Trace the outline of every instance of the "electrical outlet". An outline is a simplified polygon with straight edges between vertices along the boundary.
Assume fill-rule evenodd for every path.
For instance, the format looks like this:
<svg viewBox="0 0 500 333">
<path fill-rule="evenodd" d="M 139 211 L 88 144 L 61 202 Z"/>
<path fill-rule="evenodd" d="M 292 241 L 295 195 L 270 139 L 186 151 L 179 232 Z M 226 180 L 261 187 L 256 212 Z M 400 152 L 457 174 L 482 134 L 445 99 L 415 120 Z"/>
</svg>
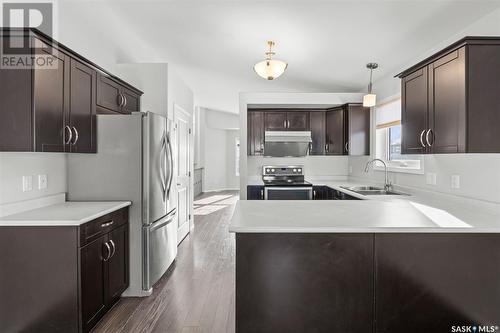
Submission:
<svg viewBox="0 0 500 333">
<path fill-rule="evenodd" d="M 437 175 L 434 173 L 427 173 L 426 176 L 426 183 L 429 185 L 436 185 L 437 183 Z"/>
<path fill-rule="evenodd" d="M 47 179 L 47 175 L 38 175 L 38 188 L 39 190 L 46 189 L 48 185 Z"/>
<path fill-rule="evenodd" d="M 460 187 L 460 176 L 458 175 L 452 175 L 451 178 L 451 188 L 454 189 L 459 189 Z"/>
<path fill-rule="evenodd" d="M 32 176 L 23 176 L 22 178 L 23 184 L 22 182 L 23 188 L 23 192 L 32 191 Z"/>
</svg>

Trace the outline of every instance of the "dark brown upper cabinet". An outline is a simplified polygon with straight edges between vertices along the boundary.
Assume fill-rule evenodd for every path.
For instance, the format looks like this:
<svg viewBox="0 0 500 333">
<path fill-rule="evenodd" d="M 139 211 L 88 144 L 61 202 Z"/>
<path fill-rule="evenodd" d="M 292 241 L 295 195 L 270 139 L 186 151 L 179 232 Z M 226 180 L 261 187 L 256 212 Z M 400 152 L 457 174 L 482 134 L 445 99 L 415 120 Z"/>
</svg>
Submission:
<svg viewBox="0 0 500 333">
<path fill-rule="evenodd" d="M 264 151 L 264 113 L 260 111 L 249 111 L 247 114 L 247 129 L 248 127 L 247 136 L 247 147 L 248 155 L 263 155 Z"/>
<path fill-rule="evenodd" d="M 264 114 L 264 119 L 265 131 L 271 131 L 276 130 L 283 131 L 287 130 L 287 112 L 283 111 L 266 111 Z"/>
<path fill-rule="evenodd" d="M 466 37 L 398 75 L 401 79 L 402 89 L 402 150 L 403 154 L 427 153 L 431 154 L 450 153 L 500 153 L 500 132 L 497 128 L 500 121 L 498 109 L 500 101 L 500 37 Z"/>
<path fill-rule="evenodd" d="M 324 155 L 326 150 L 325 144 L 326 140 L 326 111 L 310 111 L 309 114 L 310 121 L 310 126 L 312 141 L 310 148 L 309 155 Z"/>
<path fill-rule="evenodd" d="M 140 110 L 140 94 L 132 90 L 128 89 L 121 84 L 107 76 L 99 73 L 97 83 L 97 104 L 99 113 L 103 113 L 116 112 L 128 114 Z"/>
<path fill-rule="evenodd" d="M 82 153 L 96 153 L 96 91 L 95 87 L 96 77 L 96 71 L 74 59 L 71 59 L 70 86 L 70 99 L 69 120 L 67 124 L 66 131 L 71 133 L 72 137 L 67 139 L 71 152 Z"/>
<path fill-rule="evenodd" d="M 281 131 L 305 131 L 309 130 L 309 111 L 265 111 L 265 130 L 268 131 L 278 130 Z"/>
<path fill-rule="evenodd" d="M 361 104 L 347 104 L 345 107 L 346 116 L 345 123 L 345 142 L 344 146 L 345 154 L 353 156 L 368 155 L 370 154 L 370 108 L 363 107 Z"/>
<path fill-rule="evenodd" d="M 310 155 L 370 155 L 370 108 L 365 108 L 360 104 L 351 103 L 328 109 L 300 109 L 296 110 L 286 109 L 249 109 L 247 115 L 247 155 L 263 155 L 263 151 L 265 136 L 265 131 L 271 130 L 290 131 L 311 131 Z"/>
<path fill-rule="evenodd" d="M 309 112 L 305 111 L 294 111 L 290 112 L 287 112 L 287 130 L 296 131 L 308 131 L 309 129 Z"/>
<path fill-rule="evenodd" d="M 345 119 L 345 113 L 343 107 L 339 107 L 337 108 L 329 109 L 326 113 L 326 155 L 342 155 L 346 152 L 345 147 L 344 123 Z"/>
<path fill-rule="evenodd" d="M 0 29 L 2 45 L 23 45 L 22 49 L 16 48 L 16 54 L 25 54 L 29 56 L 42 56 L 52 62 L 52 66 L 34 66 L 23 68 L 0 68 L 0 151 L 96 153 L 96 112 L 104 110 L 110 113 L 109 109 L 98 108 L 99 78 L 104 76 L 117 85 L 121 97 L 119 105 L 115 112 L 128 113 L 139 110 L 141 92 L 78 54 L 35 29 L 5 29 Z"/>
</svg>

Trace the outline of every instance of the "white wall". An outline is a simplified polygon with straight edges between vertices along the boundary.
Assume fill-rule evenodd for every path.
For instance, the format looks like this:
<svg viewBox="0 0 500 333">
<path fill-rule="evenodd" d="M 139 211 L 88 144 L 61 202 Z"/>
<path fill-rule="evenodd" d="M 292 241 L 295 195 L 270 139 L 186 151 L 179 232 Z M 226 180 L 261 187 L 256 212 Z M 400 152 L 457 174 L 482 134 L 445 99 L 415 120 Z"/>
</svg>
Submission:
<svg viewBox="0 0 500 333">
<path fill-rule="evenodd" d="M 205 192 L 239 188 L 239 177 L 236 176 L 235 159 L 235 140 L 240 134 L 238 128 L 239 124 L 238 115 L 221 111 L 204 108 L 200 108 L 200 153 L 201 161 L 199 165 L 204 167 L 203 176 L 203 191 Z"/>
<path fill-rule="evenodd" d="M 66 175 L 66 155 L 58 153 L 0 153 L 0 205 L 2 204 L 33 199 L 49 195 L 66 192 L 67 188 Z M 32 176 L 33 182 L 33 190 L 28 192 L 22 192 L 22 176 Z M 47 175 L 48 185 L 46 189 L 38 190 L 38 177 L 41 173 Z"/>
<path fill-rule="evenodd" d="M 398 185 L 414 187 L 433 191 L 500 203 L 500 154 L 445 154 L 441 155 L 424 155 L 424 174 L 412 174 L 394 173 L 390 176 L 394 183 Z M 464 36 L 496 36 L 500 35 L 500 9 L 482 18 L 458 33 L 443 41 L 429 50 L 424 54 L 418 56 L 407 64 L 402 70 L 422 60 Z M 380 101 L 391 99 L 400 96 L 400 80 L 389 75 L 374 83 L 374 88 Z M 349 157 L 349 164 L 352 169 L 352 177 L 359 179 L 374 179 L 383 183 L 383 171 L 373 171 L 368 174 L 363 172 L 365 164 L 369 158 L 363 157 Z M 452 175 L 460 175 L 460 189 L 451 189 L 450 179 Z M 437 185 L 426 185 L 426 173 L 435 173 L 437 177 Z M 372 133 L 372 143 L 374 143 L 374 137 Z"/>
</svg>

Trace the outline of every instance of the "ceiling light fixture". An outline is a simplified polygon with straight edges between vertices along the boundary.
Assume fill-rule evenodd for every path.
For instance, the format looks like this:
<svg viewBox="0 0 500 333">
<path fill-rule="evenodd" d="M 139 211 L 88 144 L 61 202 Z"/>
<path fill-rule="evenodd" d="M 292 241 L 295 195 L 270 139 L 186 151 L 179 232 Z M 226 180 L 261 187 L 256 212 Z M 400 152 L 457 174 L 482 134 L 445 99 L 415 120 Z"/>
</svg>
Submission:
<svg viewBox="0 0 500 333">
<path fill-rule="evenodd" d="M 273 80 L 278 77 L 282 75 L 287 68 L 288 64 L 284 61 L 273 59 L 271 58 L 276 54 L 271 50 L 276 44 L 272 41 L 268 41 L 267 43 L 269 47 L 269 51 L 265 53 L 266 55 L 266 59 L 254 65 L 254 69 L 257 74 L 261 77 L 268 80 Z"/>
<path fill-rule="evenodd" d="M 368 87 L 368 94 L 364 95 L 363 100 L 363 106 L 366 107 L 372 107 L 376 105 L 376 94 L 372 94 L 372 74 L 374 69 L 378 68 L 378 64 L 376 63 L 369 63 L 365 66 L 370 70 L 370 81 Z"/>
</svg>

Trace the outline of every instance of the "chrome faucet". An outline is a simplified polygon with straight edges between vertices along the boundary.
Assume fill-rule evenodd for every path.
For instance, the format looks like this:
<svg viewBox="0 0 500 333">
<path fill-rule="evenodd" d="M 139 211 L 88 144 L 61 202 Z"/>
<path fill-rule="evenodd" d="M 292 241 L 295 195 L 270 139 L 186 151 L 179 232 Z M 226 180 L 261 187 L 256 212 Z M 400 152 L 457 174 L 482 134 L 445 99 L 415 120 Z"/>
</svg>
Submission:
<svg viewBox="0 0 500 333">
<path fill-rule="evenodd" d="M 385 191 L 391 191 L 392 189 L 392 185 L 388 178 L 388 171 L 386 162 L 381 159 L 377 158 L 376 158 L 367 162 L 365 167 L 364 172 L 368 173 L 370 166 L 371 166 L 375 163 L 373 162 L 379 161 L 384 165 L 385 173 L 385 182 L 384 187 Z"/>
</svg>

